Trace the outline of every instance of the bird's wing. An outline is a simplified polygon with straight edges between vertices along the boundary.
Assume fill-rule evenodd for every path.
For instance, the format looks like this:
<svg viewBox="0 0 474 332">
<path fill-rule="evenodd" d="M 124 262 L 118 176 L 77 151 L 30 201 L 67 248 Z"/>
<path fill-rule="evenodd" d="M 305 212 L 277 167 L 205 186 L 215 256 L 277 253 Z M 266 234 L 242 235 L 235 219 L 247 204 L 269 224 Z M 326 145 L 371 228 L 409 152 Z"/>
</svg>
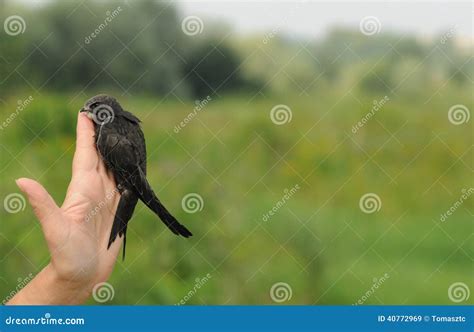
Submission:
<svg viewBox="0 0 474 332">
<path fill-rule="evenodd" d="M 138 149 L 136 145 L 131 142 L 128 138 L 120 134 L 109 133 L 100 143 L 100 147 L 101 153 L 109 168 L 113 170 L 114 173 L 120 176 L 124 180 L 128 182 L 135 180 L 141 175 L 138 171 L 139 160 Z"/>
<path fill-rule="evenodd" d="M 142 169 L 141 165 L 144 158 L 142 149 L 140 149 L 140 142 L 136 140 L 130 139 L 126 136 L 118 133 L 110 133 L 101 141 L 101 153 L 107 165 L 113 172 L 117 180 L 117 184 L 121 184 L 121 181 L 129 189 L 133 190 L 139 198 L 143 200 L 146 192 L 151 190 L 147 182 L 145 173 Z"/>
<path fill-rule="evenodd" d="M 146 178 L 145 174 L 139 165 L 140 157 L 138 147 L 126 137 L 118 134 L 109 134 L 105 139 L 104 155 L 114 172 L 118 174 L 120 178 L 127 182 L 129 188 L 133 190 L 135 195 L 145 203 L 150 209 L 154 211 L 173 233 L 187 237 L 192 236 L 191 232 L 178 222 L 161 203 L 151 188 Z"/>
</svg>

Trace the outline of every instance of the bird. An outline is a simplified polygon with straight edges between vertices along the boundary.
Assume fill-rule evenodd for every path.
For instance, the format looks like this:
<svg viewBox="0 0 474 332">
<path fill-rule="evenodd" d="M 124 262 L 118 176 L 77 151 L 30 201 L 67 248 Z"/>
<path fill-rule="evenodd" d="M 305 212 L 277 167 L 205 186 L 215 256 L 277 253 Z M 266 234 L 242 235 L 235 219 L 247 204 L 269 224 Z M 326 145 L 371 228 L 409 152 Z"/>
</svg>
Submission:
<svg viewBox="0 0 474 332">
<path fill-rule="evenodd" d="M 159 217 L 162 221 L 174 234 L 187 238 L 193 235 L 186 227 L 179 223 L 160 201 L 152 189 L 147 179 L 146 150 L 145 138 L 140 125 L 141 121 L 129 111 L 124 110 L 116 98 L 105 94 L 99 94 L 86 101 L 80 112 L 85 112 L 89 118 L 93 120 L 95 136 L 94 137 L 96 148 L 107 170 L 110 170 L 113 175 L 120 198 L 115 214 L 107 247 L 108 250 L 117 237 L 124 236 L 122 260 L 125 260 L 126 235 L 128 223 L 132 217 L 135 207 L 140 200 Z"/>
</svg>

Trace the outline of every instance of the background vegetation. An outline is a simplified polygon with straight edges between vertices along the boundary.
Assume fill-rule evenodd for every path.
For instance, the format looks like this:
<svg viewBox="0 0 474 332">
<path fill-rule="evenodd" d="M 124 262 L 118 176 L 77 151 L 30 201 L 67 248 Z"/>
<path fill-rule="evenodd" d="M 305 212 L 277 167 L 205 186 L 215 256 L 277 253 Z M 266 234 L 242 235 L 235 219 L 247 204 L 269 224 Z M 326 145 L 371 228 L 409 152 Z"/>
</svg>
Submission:
<svg viewBox="0 0 474 332">
<path fill-rule="evenodd" d="M 295 39 L 283 34 L 238 36 L 225 23 L 206 20 L 203 34 L 188 37 L 181 29 L 182 14 L 170 3 L 139 1 L 132 4 L 115 2 L 51 2 L 47 5 L 23 6 L 0 2 L 1 19 L 17 13 L 27 21 L 26 33 L 13 37 L 0 32 L 0 121 L 4 121 L 17 111 L 18 101 L 33 96 L 33 102 L 15 116 L 13 121 L 0 131 L 0 198 L 18 192 L 13 179 L 24 176 L 40 180 L 60 204 L 70 177 L 76 113 L 86 98 L 100 92 L 111 93 L 142 119 L 149 152 L 149 179 L 164 202 L 196 235 L 188 241 L 173 237 L 143 205 L 139 206 L 129 228 L 127 260 L 118 263 L 110 281 L 116 291 L 112 304 L 177 304 L 194 286 L 197 278 L 212 275 L 187 304 L 248 304 L 273 303 L 269 291 L 277 281 L 291 285 L 292 296 L 288 304 L 355 304 L 386 273 L 390 276 L 364 303 L 405 304 L 449 304 L 448 287 L 455 282 L 464 282 L 473 290 L 472 198 L 465 201 L 446 222 L 439 219 L 460 197 L 463 189 L 472 188 L 472 121 L 456 126 L 448 120 L 448 110 L 459 103 L 473 110 L 472 89 L 473 76 L 472 47 L 456 43 L 456 39 L 444 32 L 428 41 L 388 32 L 367 37 L 358 30 L 335 27 L 320 40 Z M 18 214 L 0 210 L 2 266 L 0 294 L 5 297 L 30 273 L 36 274 L 49 259 L 43 236 L 29 206 Z M 379 211 L 368 215 L 359 208 L 359 198 L 369 192 L 376 193 L 383 202 Z M 181 198 L 193 192 L 203 196 L 203 210 L 190 215 L 181 209 Z M 271 121 L 270 110 L 281 103 L 291 108 L 292 121 L 280 126 Z M 172 130 L 195 108 L 195 101 L 210 95 L 211 101 L 178 134 Z M 84 41 L 117 5 L 124 9 L 89 45 Z M 261 219 L 295 184 L 301 188 L 268 222 Z M 351 130 L 371 109 L 375 100 L 390 99 L 356 134 Z"/>
</svg>

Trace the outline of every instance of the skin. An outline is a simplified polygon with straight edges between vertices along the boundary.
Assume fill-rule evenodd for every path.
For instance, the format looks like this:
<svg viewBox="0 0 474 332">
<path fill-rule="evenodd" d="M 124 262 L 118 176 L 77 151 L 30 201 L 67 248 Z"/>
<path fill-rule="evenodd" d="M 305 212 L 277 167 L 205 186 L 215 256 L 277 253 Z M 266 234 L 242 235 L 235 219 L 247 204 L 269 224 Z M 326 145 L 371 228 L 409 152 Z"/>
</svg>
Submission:
<svg viewBox="0 0 474 332">
<path fill-rule="evenodd" d="M 42 185 L 32 179 L 20 178 L 16 182 L 21 191 L 25 193 L 42 228 L 50 254 L 51 260 L 45 268 L 6 304 L 83 304 L 90 296 L 95 285 L 108 279 L 116 262 L 123 238 L 119 238 L 107 249 L 110 231 L 120 196 L 116 191 L 113 177 L 106 169 L 96 150 L 94 140 L 94 130 L 92 122 L 83 112 L 78 114 L 76 146 L 72 168 L 72 178 L 63 204 L 60 208 Z M 98 212 L 90 214 L 93 210 Z"/>
</svg>

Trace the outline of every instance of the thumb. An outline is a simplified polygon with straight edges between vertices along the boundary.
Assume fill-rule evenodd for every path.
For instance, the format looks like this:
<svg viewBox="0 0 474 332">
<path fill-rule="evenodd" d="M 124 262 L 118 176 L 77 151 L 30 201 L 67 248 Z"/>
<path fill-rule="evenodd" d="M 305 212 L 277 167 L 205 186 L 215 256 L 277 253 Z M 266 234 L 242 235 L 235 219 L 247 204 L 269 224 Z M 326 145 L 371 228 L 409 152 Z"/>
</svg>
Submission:
<svg viewBox="0 0 474 332">
<path fill-rule="evenodd" d="M 60 210 L 59 208 L 53 199 L 43 186 L 39 183 L 33 180 L 25 178 L 21 178 L 15 181 L 22 192 L 26 194 L 35 214 L 39 220 L 43 228 L 48 228 L 55 221 L 59 220 Z"/>
</svg>

